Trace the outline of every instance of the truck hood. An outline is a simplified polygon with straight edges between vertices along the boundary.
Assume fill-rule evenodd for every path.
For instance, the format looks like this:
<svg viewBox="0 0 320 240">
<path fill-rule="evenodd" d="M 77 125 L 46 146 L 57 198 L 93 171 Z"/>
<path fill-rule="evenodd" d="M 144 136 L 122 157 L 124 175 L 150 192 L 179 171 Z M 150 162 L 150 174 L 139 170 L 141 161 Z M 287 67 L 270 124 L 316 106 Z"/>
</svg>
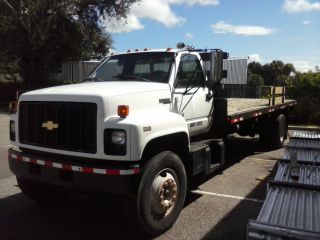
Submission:
<svg viewBox="0 0 320 240">
<path fill-rule="evenodd" d="M 24 96 L 31 95 L 74 95 L 91 96 L 112 97 L 116 96 L 127 95 L 137 93 L 157 91 L 170 90 L 169 86 L 168 84 L 148 82 L 138 82 L 118 81 L 113 82 L 87 82 L 83 83 L 66 85 L 41 89 L 25 93 Z"/>
</svg>

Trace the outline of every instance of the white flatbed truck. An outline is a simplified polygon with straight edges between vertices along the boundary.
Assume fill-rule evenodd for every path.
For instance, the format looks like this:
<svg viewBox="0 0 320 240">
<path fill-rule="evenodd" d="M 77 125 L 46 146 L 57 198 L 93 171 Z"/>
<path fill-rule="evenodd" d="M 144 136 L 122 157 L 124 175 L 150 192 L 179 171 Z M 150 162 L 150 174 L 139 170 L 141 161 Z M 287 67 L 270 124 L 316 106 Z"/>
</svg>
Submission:
<svg viewBox="0 0 320 240">
<path fill-rule="evenodd" d="M 158 235 L 169 229 L 175 222 L 184 204 L 188 182 L 195 176 L 210 174 L 224 164 L 224 143 L 223 138 L 232 133 L 253 136 L 258 133 L 263 144 L 275 147 L 281 147 L 287 133 L 287 120 L 289 111 L 294 107 L 296 101 L 283 99 L 279 104 L 266 99 L 226 99 L 219 97 L 220 82 L 225 74 L 222 69 L 222 61 L 229 56 L 220 50 L 197 50 L 185 47 L 178 49 L 150 50 L 134 51 L 109 56 L 99 65 L 83 83 L 47 88 L 24 93 L 19 97 L 17 112 L 10 117 L 10 141 L 15 147 L 9 149 L 9 163 L 11 171 L 16 175 L 18 184 L 24 194 L 34 200 L 43 202 L 60 200 L 72 190 L 97 191 L 125 195 L 129 200 L 125 206 L 130 209 L 125 213 L 130 213 L 132 225 L 147 234 Z"/>
</svg>

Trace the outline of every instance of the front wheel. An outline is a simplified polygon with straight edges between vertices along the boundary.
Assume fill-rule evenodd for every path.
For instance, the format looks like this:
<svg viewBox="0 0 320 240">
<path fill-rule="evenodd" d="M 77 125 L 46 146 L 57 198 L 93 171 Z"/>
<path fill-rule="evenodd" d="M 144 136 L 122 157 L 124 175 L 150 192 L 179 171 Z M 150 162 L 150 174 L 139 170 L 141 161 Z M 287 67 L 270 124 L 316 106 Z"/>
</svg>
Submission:
<svg viewBox="0 0 320 240">
<path fill-rule="evenodd" d="M 184 204 L 186 193 L 186 174 L 184 166 L 180 158 L 172 152 L 167 151 L 159 154 L 152 158 L 146 165 L 143 170 L 140 184 L 137 196 L 135 200 L 131 202 L 131 213 L 137 217 L 140 228 L 139 230 L 149 235 L 156 236 L 168 230 L 174 224 L 180 213 Z M 130 224 L 135 224 L 131 215 L 129 221 Z"/>
</svg>

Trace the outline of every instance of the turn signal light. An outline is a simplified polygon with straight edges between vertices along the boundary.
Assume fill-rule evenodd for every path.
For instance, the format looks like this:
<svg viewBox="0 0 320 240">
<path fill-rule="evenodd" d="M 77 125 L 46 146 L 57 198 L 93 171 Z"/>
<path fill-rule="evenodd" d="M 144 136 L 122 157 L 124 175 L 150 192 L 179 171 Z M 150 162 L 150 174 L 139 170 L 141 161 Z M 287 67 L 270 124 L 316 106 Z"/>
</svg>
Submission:
<svg viewBox="0 0 320 240">
<path fill-rule="evenodd" d="M 128 116 L 129 114 L 129 106 L 127 105 L 119 105 L 118 108 L 118 116 L 121 116 L 119 117 L 124 118 Z"/>
</svg>

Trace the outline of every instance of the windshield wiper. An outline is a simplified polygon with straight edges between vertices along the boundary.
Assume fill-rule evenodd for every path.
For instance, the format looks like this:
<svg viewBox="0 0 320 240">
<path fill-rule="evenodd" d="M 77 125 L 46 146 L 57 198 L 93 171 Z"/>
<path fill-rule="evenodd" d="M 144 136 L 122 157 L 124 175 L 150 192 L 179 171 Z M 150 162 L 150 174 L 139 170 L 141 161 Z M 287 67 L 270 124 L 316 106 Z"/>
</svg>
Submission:
<svg viewBox="0 0 320 240">
<path fill-rule="evenodd" d="M 151 80 L 138 76 L 134 75 L 119 75 L 112 77 L 114 78 L 128 80 L 137 80 L 141 81 L 152 82 Z"/>
</svg>

